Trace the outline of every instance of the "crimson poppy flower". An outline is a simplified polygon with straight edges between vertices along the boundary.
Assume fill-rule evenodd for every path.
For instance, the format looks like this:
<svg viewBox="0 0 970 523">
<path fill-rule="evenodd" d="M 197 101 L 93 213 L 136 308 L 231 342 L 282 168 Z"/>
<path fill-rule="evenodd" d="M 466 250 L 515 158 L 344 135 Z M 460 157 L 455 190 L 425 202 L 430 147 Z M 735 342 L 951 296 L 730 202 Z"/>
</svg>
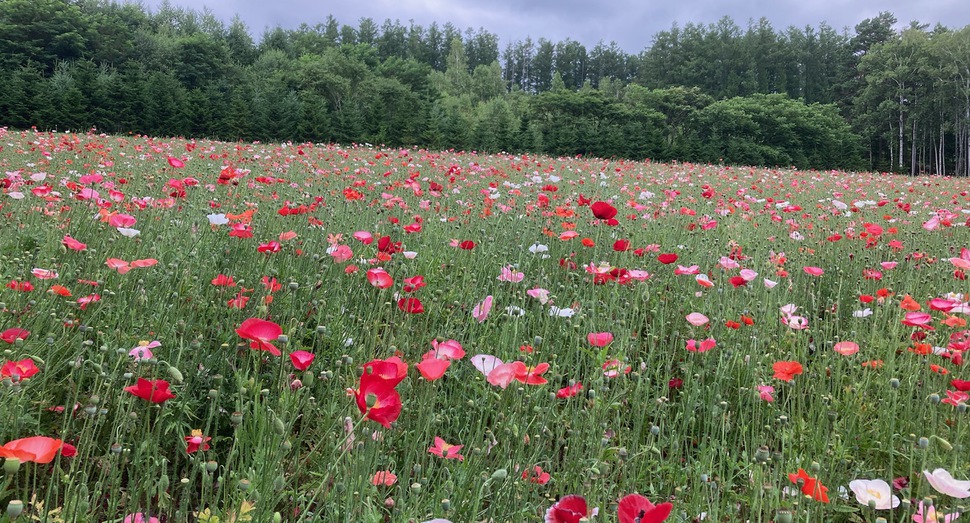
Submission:
<svg viewBox="0 0 970 523">
<path fill-rule="evenodd" d="M 15 343 L 17 339 L 21 339 L 25 340 L 30 334 L 30 332 L 24 329 L 15 327 L 6 330 L 0 333 L 0 339 L 9 344 Z"/>
<path fill-rule="evenodd" d="M 589 512 L 586 501 L 582 496 L 574 495 L 569 495 L 562 498 L 550 507 L 545 514 L 545 523 L 578 523 L 588 518 Z"/>
<path fill-rule="evenodd" d="M 966 380 L 952 379 L 950 383 L 953 387 L 959 391 L 970 391 L 970 380 Z"/>
<path fill-rule="evenodd" d="M 660 263 L 665 264 L 671 264 L 677 261 L 678 257 L 677 253 L 663 253 L 658 255 L 657 259 Z"/>
<path fill-rule="evenodd" d="M 424 312 L 424 308 L 422 303 L 418 298 L 402 298 L 398 300 L 397 305 L 400 311 L 412 314 L 419 314 Z"/>
<path fill-rule="evenodd" d="M 256 318 L 249 318 L 242 323 L 235 331 L 241 338 L 250 340 L 250 348 L 255 350 L 266 351 L 275 356 L 280 356 L 281 352 L 270 342 L 277 340 L 282 333 L 281 327 L 277 324 L 273 322 Z"/>
<path fill-rule="evenodd" d="M 28 358 L 16 361 L 6 361 L 0 368 L 0 377 L 11 378 L 16 378 L 15 381 L 20 380 L 27 379 L 33 376 L 39 372 L 39 368 L 35 364 L 32 359 Z"/>
<path fill-rule="evenodd" d="M 477 244 L 473 241 L 469 240 L 463 240 L 465 241 L 461 241 L 458 245 L 459 248 L 465 250 L 471 250 L 475 248 Z"/>
<path fill-rule="evenodd" d="M 183 168 L 185 164 L 184 163 L 181 159 L 173 157 L 168 157 L 167 160 L 170 166 L 174 168 Z"/>
<path fill-rule="evenodd" d="M 34 290 L 34 286 L 28 281 L 11 280 L 6 286 L 8 288 L 20 292 L 29 292 Z"/>
<path fill-rule="evenodd" d="M 169 383 L 164 379 L 150 380 L 139 377 L 136 385 L 126 387 L 124 390 L 140 398 L 150 402 L 159 404 L 171 399 L 175 398 L 175 395 L 169 391 Z"/>
<path fill-rule="evenodd" d="M 412 277 L 404 279 L 404 283 L 403 292 L 408 293 L 413 292 L 420 288 L 425 287 L 424 276 L 419 275 Z"/>
<path fill-rule="evenodd" d="M 621 239 L 614 242 L 613 246 L 613 250 L 617 252 L 621 252 L 629 250 L 630 246 L 630 240 Z"/>
<path fill-rule="evenodd" d="M 560 399 L 570 398 L 576 395 L 581 391 L 583 386 L 580 382 L 578 382 L 572 385 L 559 389 L 556 394 L 556 397 Z"/>
<path fill-rule="evenodd" d="M 361 376 L 359 388 L 354 393 L 357 406 L 360 411 L 365 417 L 378 423 L 386 428 L 390 428 L 391 424 L 399 418 L 402 408 L 401 398 L 391 382 L 386 380 L 375 374 L 365 373 Z"/>
<path fill-rule="evenodd" d="M 258 245 L 257 251 L 261 253 L 275 253 L 281 251 L 281 244 L 277 241 L 274 240 L 269 242 Z"/>
<path fill-rule="evenodd" d="M 363 365 L 364 372 L 375 376 L 387 382 L 393 387 L 400 383 L 407 376 L 407 364 L 397 356 L 393 356 L 383 360 L 373 360 Z"/>
<path fill-rule="evenodd" d="M 201 430 L 195 429 L 191 431 L 191 436 L 184 436 L 187 446 L 186 451 L 189 455 L 200 450 L 204 451 L 210 449 L 209 441 L 211 441 L 211 437 L 204 436 Z"/>
<path fill-rule="evenodd" d="M 63 445 L 63 440 L 42 436 L 31 437 L 14 440 L 0 446 L 0 457 L 7 459 L 15 459 L 23 463 L 28 462 L 32 462 L 40 464 L 46 464 L 52 462 Z"/>
<path fill-rule="evenodd" d="M 591 204 L 590 208 L 593 214 L 597 219 L 606 220 L 612 220 L 617 214 L 617 209 L 609 203 L 604 201 L 598 201 Z"/>
<path fill-rule="evenodd" d="M 298 350 L 291 353 L 290 356 L 291 362 L 296 370 L 303 371 L 307 370 L 314 360 L 315 359 L 315 355 L 309 352 L 302 350 Z"/>
<path fill-rule="evenodd" d="M 669 516 L 672 510 L 672 504 L 667 502 L 655 505 L 647 498 L 639 494 L 629 494 L 621 499 L 618 505 L 618 518 L 620 523 L 659 523 L 665 521 Z"/>
</svg>

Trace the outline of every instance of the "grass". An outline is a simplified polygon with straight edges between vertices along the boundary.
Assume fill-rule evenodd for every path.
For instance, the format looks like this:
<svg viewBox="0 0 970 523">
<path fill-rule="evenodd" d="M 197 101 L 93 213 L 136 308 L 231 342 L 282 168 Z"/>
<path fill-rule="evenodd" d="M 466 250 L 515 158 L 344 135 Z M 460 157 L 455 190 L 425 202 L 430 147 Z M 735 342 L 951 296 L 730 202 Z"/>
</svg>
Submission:
<svg viewBox="0 0 970 523">
<path fill-rule="evenodd" d="M 960 480 L 968 476 L 966 407 L 944 403 L 952 380 L 968 377 L 950 334 L 965 335 L 964 314 L 930 310 L 928 299 L 949 295 L 955 305 L 966 301 L 969 290 L 951 261 L 970 245 L 965 180 L 679 164 L 382 149 L 359 146 L 225 143 L 196 140 L 5 131 L 0 139 L 0 164 L 7 173 L 0 211 L 0 288 L 0 330 L 22 328 L 30 334 L 4 345 L 0 363 L 30 360 L 40 371 L 24 380 L 8 375 L 0 387 L 0 443 L 40 435 L 76 447 L 44 463 L 6 461 L 0 487 L 1 521 L 161 521 L 536 521 L 565 494 L 583 495 L 602 521 L 616 521 L 616 501 L 631 492 L 674 505 L 669 521 L 870 521 L 908 521 L 926 497 L 944 514 L 966 511 L 966 502 L 934 490 L 920 471 L 945 468 Z M 354 402 L 364 363 L 397 355 L 411 366 L 396 390 L 403 401 L 400 415 L 388 429 L 364 415 Z M 547 384 L 494 386 L 469 361 L 478 353 L 533 367 L 548 362 Z M 875 509 L 858 502 L 849 481 L 906 478 L 894 510 Z M 467 352 L 438 379 L 427 379 L 415 368 L 432 344 L 453 339 Z M 279 356 L 255 349 L 235 331 L 250 317 L 280 325 Z M 125 391 L 140 378 L 168 381 L 175 398 L 156 404 Z M 933 331 L 903 325 L 906 294 L 931 313 Z M 828 488 L 829 503 L 802 494 L 790 477 L 802 469 Z M 462 447 L 463 461 L 427 452 L 437 436 Z M 390 253 L 352 237 L 358 230 L 402 244 Z M 775 362 L 796 360 L 804 369 L 790 381 L 774 378 Z M 612 201 L 618 226 L 593 217 L 590 202 Z M 798 331 L 781 322 L 786 304 L 794 304 L 809 327 Z M 381 266 L 394 281 L 385 290 L 369 285 L 366 272 Z M 138 361 L 129 354 L 142 341 L 158 341 L 151 358 Z M 316 355 L 307 370 L 297 370 L 288 356 L 298 350 Z M 405 296 L 420 299 L 424 312 L 410 315 L 396 305 Z M 706 353 L 685 350 L 688 341 L 712 338 L 717 345 Z M 941 208 L 955 215 L 931 231 L 923 225 Z M 695 265 L 714 285 L 705 287 L 678 267 Z M 522 478 L 537 466 L 552 476 L 544 485 Z M 861 350 L 848 356 L 832 350 L 839 341 L 855 341 Z M 480 322 L 472 309 L 492 295 L 492 312 Z M 743 268 L 759 273 L 740 287 L 729 282 Z M 211 448 L 187 453 L 194 429 Z M 390 487 L 371 483 L 379 470 L 397 475 Z M 426 285 L 406 294 L 404 279 L 423 275 Z M 589 344 L 587 333 L 612 333 L 605 347 Z M 518 282 L 497 279 L 509 265 L 525 276 Z M 583 389 L 573 397 L 557 398 L 557 390 L 579 383 Z M 135 218 L 120 233 L 113 212 Z M 250 239 L 229 236 L 249 219 Z M 548 303 L 526 293 L 535 287 L 549 290 Z M 693 311 L 710 318 L 696 327 L 685 319 Z M 212 284 L 219 274 L 233 277 L 234 287 Z M 87 245 L 83 251 L 66 246 L 65 234 Z M 618 360 L 619 376 L 604 375 L 609 360 Z M 353 250 L 347 261 L 335 257 L 338 245 Z M 128 272 L 109 266 L 110 257 L 127 262 Z M 52 280 L 31 274 L 38 268 L 57 272 Z M 881 279 L 864 279 L 864 269 L 879 270 Z M 660 254 L 677 254 L 676 263 L 660 263 Z M 616 240 L 629 240 L 629 250 L 614 250 Z M 758 386 L 775 388 L 767 402 Z M 49 292 L 62 285 L 71 296 Z"/>
</svg>

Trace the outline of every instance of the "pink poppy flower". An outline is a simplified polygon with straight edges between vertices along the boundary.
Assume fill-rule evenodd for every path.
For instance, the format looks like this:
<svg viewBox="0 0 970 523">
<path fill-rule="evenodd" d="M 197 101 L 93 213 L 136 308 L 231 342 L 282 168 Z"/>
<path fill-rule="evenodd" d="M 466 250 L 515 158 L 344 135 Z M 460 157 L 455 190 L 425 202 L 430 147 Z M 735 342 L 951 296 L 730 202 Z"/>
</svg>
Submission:
<svg viewBox="0 0 970 523">
<path fill-rule="evenodd" d="M 303 350 L 298 350 L 290 353 L 290 359 L 292 364 L 296 370 L 303 371 L 307 370 L 314 360 L 315 356 L 314 354 Z"/>
<path fill-rule="evenodd" d="M 686 316 L 686 320 L 691 324 L 698 327 L 706 324 L 709 322 L 709 318 L 703 314 L 696 312 L 692 312 Z"/>
<path fill-rule="evenodd" d="M 374 474 L 371 480 L 371 484 L 377 486 L 393 486 L 397 481 L 397 476 L 392 472 L 388 470 L 382 470 L 384 471 L 379 471 Z"/>
<path fill-rule="evenodd" d="M 521 282 L 524 278 L 524 273 L 517 271 L 510 265 L 509 265 L 502 268 L 500 274 L 497 278 L 497 280 L 507 282 L 517 283 Z"/>
<path fill-rule="evenodd" d="M 772 395 L 775 389 L 771 386 L 765 385 L 759 385 L 757 388 L 759 392 L 760 399 L 769 403 L 774 401 L 774 397 Z"/>
<path fill-rule="evenodd" d="M 850 341 L 842 341 L 833 345 L 833 350 L 838 353 L 845 356 L 849 356 L 856 353 L 861 349 L 857 343 Z"/>
<path fill-rule="evenodd" d="M 440 437 L 434 437 L 434 445 L 428 449 L 428 452 L 434 455 L 447 459 L 457 459 L 460 461 L 464 461 L 464 456 L 459 452 L 464 445 L 455 445 L 449 444 Z"/>
<path fill-rule="evenodd" d="M 382 268 L 371 268 L 367 271 L 366 276 L 369 283 L 373 286 L 380 289 L 385 289 L 391 287 L 393 284 L 393 278 Z"/>
<path fill-rule="evenodd" d="M 608 332 L 600 332 L 596 333 L 589 333 L 587 336 L 587 340 L 589 344 L 595 347 L 603 347 L 609 344 L 613 341 L 614 337 L 612 333 Z"/>
<path fill-rule="evenodd" d="M 704 340 L 699 343 L 693 339 L 688 340 L 686 346 L 686 350 L 693 352 L 698 352 L 702 353 L 713 349 L 716 345 L 716 340 L 713 338 L 709 338 Z"/>
<path fill-rule="evenodd" d="M 480 323 L 484 322 L 488 316 L 493 304 L 493 299 L 492 295 L 488 295 L 485 299 L 474 307 L 472 313 L 473 318 L 477 320 Z"/>
<path fill-rule="evenodd" d="M 803 269 L 805 273 L 814 276 L 820 276 L 824 274 L 824 270 L 818 267 L 810 266 L 804 266 Z"/>
<path fill-rule="evenodd" d="M 938 468 L 931 472 L 924 470 L 923 473 L 925 478 L 935 490 L 942 494 L 960 499 L 964 499 L 970 497 L 970 481 L 963 481 L 954 479 L 952 475 L 946 470 L 942 468 Z"/>
</svg>

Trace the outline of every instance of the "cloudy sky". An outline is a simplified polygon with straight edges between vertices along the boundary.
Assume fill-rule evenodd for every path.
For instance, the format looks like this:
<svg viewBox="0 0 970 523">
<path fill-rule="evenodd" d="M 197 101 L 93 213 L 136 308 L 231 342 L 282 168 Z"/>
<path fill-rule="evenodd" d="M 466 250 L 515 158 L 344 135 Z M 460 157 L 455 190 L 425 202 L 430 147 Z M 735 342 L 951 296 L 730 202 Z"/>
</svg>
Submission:
<svg viewBox="0 0 970 523">
<path fill-rule="evenodd" d="M 689 22 L 710 24 L 727 14 L 743 29 L 750 20 L 766 17 L 778 32 L 789 26 L 816 26 L 823 21 L 840 31 L 845 27 L 851 32 L 857 23 L 882 11 L 894 12 L 902 27 L 914 19 L 934 26 L 938 22 L 954 29 L 970 25 L 970 8 L 965 0 L 760 0 L 735 1 L 701 0 L 665 0 L 661 1 L 627 0 L 494 0 L 488 2 L 480 0 L 167 0 L 173 5 L 190 7 L 199 10 L 205 5 L 218 17 L 228 22 L 236 13 L 246 23 L 257 42 L 265 29 L 275 27 L 294 28 L 305 22 L 311 26 L 324 21 L 330 13 L 342 24 L 355 26 L 361 17 L 370 17 L 380 26 L 385 19 L 398 20 L 406 27 L 411 20 L 425 27 L 435 21 L 442 25 L 448 21 L 460 29 L 481 27 L 499 36 L 500 51 L 510 42 L 530 37 L 534 40 L 543 37 L 554 42 L 571 38 L 591 47 L 600 41 L 607 43 L 614 40 L 625 52 L 636 53 L 650 45 L 654 34 L 670 28 L 675 22 L 682 26 Z M 143 5 L 154 11 L 164 0 L 140 0 Z"/>
</svg>

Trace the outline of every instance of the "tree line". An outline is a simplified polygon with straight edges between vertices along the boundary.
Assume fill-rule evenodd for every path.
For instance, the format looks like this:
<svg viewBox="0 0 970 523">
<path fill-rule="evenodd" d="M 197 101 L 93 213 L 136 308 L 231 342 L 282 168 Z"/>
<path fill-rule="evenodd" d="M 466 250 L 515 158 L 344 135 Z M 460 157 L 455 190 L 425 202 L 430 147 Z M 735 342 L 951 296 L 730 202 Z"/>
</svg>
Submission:
<svg viewBox="0 0 970 523">
<path fill-rule="evenodd" d="M 424 26 L 364 18 L 349 26 L 331 16 L 316 25 L 266 29 L 257 42 L 238 16 L 227 24 L 210 13 L 164 4 L 152 13 L 140 5 L 106 0 L 6 0 L 0 3 L 0 70 L 6 83 L 0 91 L 0 125 L 175 136 L 201 136 L 233 140 L 369 142 L 387 145 L 685 161 L 970 175 L 970 29 L 928 28 L 915 23 L 900 32 L 890 12 L 861 21 L 852 34 L 823 25 L 777 31 L 765 18 L 740 27 L 728 17 L 710 25 L 688 24 L 657 33 L 642 52 L 630 55 L 611 42 L 588 49 L 577 41 L 522 40 L 501 46 L 496 35 L 482 28 L 461 30 L 450 24 Z"/>
</svg>

